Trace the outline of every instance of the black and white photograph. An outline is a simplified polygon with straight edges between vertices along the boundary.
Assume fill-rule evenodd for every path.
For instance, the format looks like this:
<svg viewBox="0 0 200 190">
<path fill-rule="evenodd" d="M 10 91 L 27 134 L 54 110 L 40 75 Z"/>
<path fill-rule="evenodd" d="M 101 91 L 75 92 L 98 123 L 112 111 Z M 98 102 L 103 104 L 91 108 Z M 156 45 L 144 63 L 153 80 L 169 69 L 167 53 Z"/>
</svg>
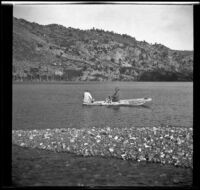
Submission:
<svg viewBox="0 0 200 190">
<path fill-rule="evenodd" d="M 53 186 L 78 187 L 192 187 L 193 183 L 193 79 L 194 27 L 193 14 L 195 3 L 139 3 L 129 2 L 91 3 L 82 1 L 78 3 L 67 2 L 29 2 L 13 3 L 12 38 L 12 170 L 12 184 L 16 187 L 49 187 Z"/>
</svg>

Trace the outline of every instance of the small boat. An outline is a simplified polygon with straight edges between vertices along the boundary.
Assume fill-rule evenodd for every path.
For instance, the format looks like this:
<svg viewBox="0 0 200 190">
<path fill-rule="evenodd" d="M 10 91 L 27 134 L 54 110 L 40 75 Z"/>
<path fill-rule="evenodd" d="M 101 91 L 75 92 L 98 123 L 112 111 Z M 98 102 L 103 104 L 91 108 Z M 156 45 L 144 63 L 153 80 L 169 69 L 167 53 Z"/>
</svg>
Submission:
<svg viewBox="0 0 200 190">
<path fill-rule="evenodd" d="M 121 100 L 117 102 L 101 101 L 95 101 L 92 103 L 83 103 L 83 105 L 92 106 L 138 106 L 146 104 L 148 102 L 152 101 L 152 98 L 140 98 L 138 99 L 129 99 Z"/>
</svg>

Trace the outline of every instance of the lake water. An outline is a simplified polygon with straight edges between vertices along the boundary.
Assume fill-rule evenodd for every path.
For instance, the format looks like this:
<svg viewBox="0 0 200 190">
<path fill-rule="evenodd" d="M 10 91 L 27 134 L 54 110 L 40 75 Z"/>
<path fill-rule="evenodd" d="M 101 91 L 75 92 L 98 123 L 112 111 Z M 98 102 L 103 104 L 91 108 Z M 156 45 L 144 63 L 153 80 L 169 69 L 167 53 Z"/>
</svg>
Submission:
<svg viewBox="0 0 200 190">
<path fill-rule="evenodd" d="M 34 129 L 57 128 L 66 128 L 71 127 L 78 128 L 95 126 L 96 127 L 108 126 L 112 127 L 137 126 L 152 126 L 169 125 L 190 127 L 193 126 L 193 82 L 94 82 L 76 83 L 72 83 L 60 83 L 48 84 L 44 83 L 38 84 L 13 84 L 13 129 Z M 147 97 L 152 97 L 152 102 L 146 106 L 130 107 L 120 107 L 116 108 L 100 106 L 91 106 L 93 107 L 82 106 L 82 98 L 84 90 L 89 89 L 96 100 L 105 100 L 105 98 L 112 94 L 116 86 L 120 88 L 120 99 L 127 99 Z"/>
</svg>

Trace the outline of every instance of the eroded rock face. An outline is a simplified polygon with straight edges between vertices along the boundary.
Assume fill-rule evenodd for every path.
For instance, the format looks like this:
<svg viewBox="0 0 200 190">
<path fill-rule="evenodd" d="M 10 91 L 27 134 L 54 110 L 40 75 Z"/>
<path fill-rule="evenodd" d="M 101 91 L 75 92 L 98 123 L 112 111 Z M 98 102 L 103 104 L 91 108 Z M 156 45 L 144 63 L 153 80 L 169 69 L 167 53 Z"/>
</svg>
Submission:
<svg viewBox="0 0 200 190">
<path fill-rule="evenodd" d="M 13 130 L 12 135 L 12 143 L 24 147 L 36 148 L 59 152 L 70 152 L 85 156 L 93 156 L 114 157 L 129 160 L 127 159 L 139 161 L 155 162 L 165 164 L 171 164 L 176 166 L 193 168 L 193 163 L 192 159 L 193 155 L 193 128 L 175 127 L 167 126 L 165 127 L 150 127 L 134 128 L 136 127 L 128 128 L 115 128 L 111 129 L 110 127 L 100 128 L 84 128 L 80 129 L 70 128 L 55 129 L 35 130 Z"/>
<path fill-rule="evenodd" d="M 107 32 L 102 30 L 94 29 L 86 31 L 82 30 L 64 27 L 56 24 L 43 26 L 20 19 L 13 18 L 13 76 L 14 80 L 31 79 L 48 78 L 48 80 L 117 80 L 121 81 L 126 80 L 160 80 L 175 81 L 180 80 L 193 81 L 193 51 L 180 51 L 172 50 L 160 44 L 149 44 L 146 42 L 138 41 L 134 38 L 130 36 L 117 34 L 113 32 Z M 83 72 L 74 72 L 69 76 L 67 70 L 73 68 L 74 71 L 80 70 Z M 94 71 L 103 73 L 101 75 L 93 77 L 92 74 Z M 62 76 L 57 76 L 57 70 L 62 70 L 63 72 Z M 84 71 L 88 71 L 87 75 Z"/>
</svg>

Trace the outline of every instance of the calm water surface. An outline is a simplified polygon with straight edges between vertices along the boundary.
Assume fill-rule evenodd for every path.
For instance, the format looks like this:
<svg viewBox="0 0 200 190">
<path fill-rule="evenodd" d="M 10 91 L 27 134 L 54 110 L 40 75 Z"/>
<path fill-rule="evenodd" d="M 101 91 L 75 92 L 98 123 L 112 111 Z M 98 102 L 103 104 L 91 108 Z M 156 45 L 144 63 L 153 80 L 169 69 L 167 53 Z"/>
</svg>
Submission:
<svg viewBox="0 0 200 190">
<path fill-rule="evenodd" d="M 104 83 L 96 82 L 88 82 L 86 83 L 75 83 L 41 84 L 13 84 L 13 129 L 34 129 L 57 128 L 75 127 L 76 128 L 97 126 L 95 127 L 108 126 L 112 127 L 135 126 L 150 126 L 167 125 L 184 126 L 189 127 L 193 126 L 193 82 L 108 82 Z M 91 106 L 93 107 L 82 106 L 82 97 L 84 90 L 89 89 L 96 100 L 103 100 L 114 92 L 113 91 L 117 85 L 120 89 L 120 95 L 121 99 L 137 98 L 148 97 L 152 97 L 152 102 L 146 106 L 132 107 L 120 107 L 116 108 L 100 106 Z"/>
</svg>

